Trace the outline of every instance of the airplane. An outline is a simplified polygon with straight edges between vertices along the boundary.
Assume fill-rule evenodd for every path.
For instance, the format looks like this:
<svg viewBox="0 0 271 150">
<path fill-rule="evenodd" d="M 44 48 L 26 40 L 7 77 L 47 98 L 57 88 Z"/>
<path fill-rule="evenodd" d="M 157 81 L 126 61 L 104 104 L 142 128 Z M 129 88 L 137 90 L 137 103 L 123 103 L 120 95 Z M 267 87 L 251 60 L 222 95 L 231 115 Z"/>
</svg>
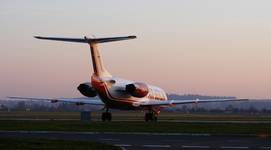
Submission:
<svg viewBox="0 0 271 150">
<path fill-rule="evenodd" d="M 82 83 L 77 87 L 81 94 L 85 96 L 84 98 L 42 98 L 20 97 L 8 97 L 12 99 L 35 100 L 42 100 L 52 102 L 52 103 L 61 102 L 75 103 L 77 105 L 82 105 L 86 104 L 91 105 L 101 105 L 105 107 L 105 112 L 103 112 L 101 117 L 102 121 L 111 121 L 112 117 L 110 109 L 129 110 L 140 110 L 145 111 L 145 121 L 156 121 L 161 109 L 165 107 L 169 107 L 177 105 L 185 104 L 198 103 L 217 102 L 238 101 L 249 100 L 247 99 L 207 99 L 201 100 L 197 99 L 183 100 L 169 100 L 165 91 L 158 87 L 142 82 L 138 82 L 119 78 L 112 75 L 108 72 L 103 63 L 101 55 L 97 46 L 102 43 L 120 41 L 124 40 L 135 39 L 136 36 L 111 37 L 103 38 L 87 38 L 86 36 L 83 38 L 68 38 L 50 37 L 34 36 L 36 39 L 61 41 L 68 42 L 85 43 L 89 45 L 91 54 L 93 68 L 93 72 L 90 82 Z M 101 100 L 97 100 L 91 99 L 94 97 L 98 95 Z"/>
</svg>

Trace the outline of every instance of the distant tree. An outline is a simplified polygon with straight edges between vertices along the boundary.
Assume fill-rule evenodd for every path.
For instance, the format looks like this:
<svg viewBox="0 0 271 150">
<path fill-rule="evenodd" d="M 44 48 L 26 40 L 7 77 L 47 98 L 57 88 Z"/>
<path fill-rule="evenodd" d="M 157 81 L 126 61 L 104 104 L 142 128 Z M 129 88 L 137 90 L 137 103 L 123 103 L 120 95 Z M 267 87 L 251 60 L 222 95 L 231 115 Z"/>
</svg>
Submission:
<svg viewBox="0 0 271 150">
<path fill-rule="evenodd" d="M 256 108 L 254 106 L 250 106 L 248 110 L 249 113 L 252 114 L 256 114 L 258 112 Z"/>
<path fill-rule="evenodd" d="M 181 109 L 181 111 L 185 113 L 189 113 L 189 111 L 187 105 L 183 105 Z"/>
<path fill-rule="evenodd" d="M 8 107 L 3 104 L 0 104 L 0 111 L 8 111 L 10 109 Z"/>
<path fill-rule="evenodd" d="M 21 111 L 25 111 L 26 107 L 26 106 L 24 101 L 19 101 L 17 105 L 16 110 Z"/>
<path fill-rule="evenodd" d="M 225 112 L 230 113 L 232 113 L 234 108 L 233 107 L 232 105 L 228 105 L 225 109 Z"/>
</svg>

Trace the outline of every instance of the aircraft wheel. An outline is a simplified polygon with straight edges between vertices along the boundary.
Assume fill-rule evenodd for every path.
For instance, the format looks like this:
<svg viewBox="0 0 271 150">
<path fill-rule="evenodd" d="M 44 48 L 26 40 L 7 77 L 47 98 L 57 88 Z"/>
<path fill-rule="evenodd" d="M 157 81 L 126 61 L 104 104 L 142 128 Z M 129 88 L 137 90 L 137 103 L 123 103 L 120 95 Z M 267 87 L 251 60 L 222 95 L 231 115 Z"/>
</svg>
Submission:
<svg viewBox="0 0 271 150">
<path fill-rule="evenodd" d="M 157 118 L 158 120 L 157 116 L 153 115 L 153 121 L 156 122 L 157 122 Z"/>
<path fill-rule="evenodd" d="M 103 122 L 107 121 L 111 121 L 112 120 L 112 116 L 110 112 L 105 112 L 103 113 L 102 114 L 102 120 Z"/>
<path fill-rule="evenodd" d="M 145 122 L 148 122 L 149 120 L 149 113 L 145 113 Z"/>
<path fill-rule="evenodd" d="M 153 113 L 145 113 L 145 120 L 146 122 L 155 120 L 155 117 Z M 157 121 L 157 116 L 156 119 Z"/>
<path fill-rule="evenodd" d="M 106 113 L 102 113 L 102 117 L 101 117 L 103 122 L 107 121 L 106 120 Z"/>
<path fill-rule="evenodd" d="M 107 113 L 107 120 L 110 121 L 112 120 L 112 114 L 111 113 Z"/>
</svg>

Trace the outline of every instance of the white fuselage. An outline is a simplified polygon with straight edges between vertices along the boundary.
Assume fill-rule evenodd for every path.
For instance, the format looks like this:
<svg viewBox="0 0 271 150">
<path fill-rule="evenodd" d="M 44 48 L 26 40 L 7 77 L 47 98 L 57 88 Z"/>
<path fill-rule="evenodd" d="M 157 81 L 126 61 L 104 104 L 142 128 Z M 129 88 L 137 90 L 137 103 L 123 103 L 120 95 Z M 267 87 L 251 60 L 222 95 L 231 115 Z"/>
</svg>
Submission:
<svg viewBox="0 0 271 150">
<path fill-rule="evenodd" d="M 145 102 L 154 101 L 163 101 L 167 100 L 167 96 L 166 94 L 161 88 L 154 86 L 146 84 L 148 88 L 149 91 L 147 95 L 143 97 L 139 98 L 140 97 L 135 97 L 128 93 L 125 89 L 126 85 L 135 83 L 134 81 L 128 80 L 123 79 L 115 77 L 99 77 L 93 74 L 92 78 L 91 83 L 97 92 L 99 96 L 106 105 L 106 106 L 110 108 L 121 109 L 129 110 L 130 109 L 138 109 L 137 104 L 137 102 L 147 101 Z"/>
</svg>

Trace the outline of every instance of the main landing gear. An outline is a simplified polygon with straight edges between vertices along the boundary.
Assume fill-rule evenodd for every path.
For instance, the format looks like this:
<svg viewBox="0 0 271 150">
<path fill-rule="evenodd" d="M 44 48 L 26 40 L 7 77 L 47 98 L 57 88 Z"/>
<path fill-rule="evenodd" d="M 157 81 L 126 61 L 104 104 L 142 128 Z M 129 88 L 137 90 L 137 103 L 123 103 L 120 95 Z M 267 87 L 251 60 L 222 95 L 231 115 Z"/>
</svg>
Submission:
<svg viewBox="0 0 271 150">
<path fill-rule="evenodd" d="M 157 120 L 157 115 L 153 112 L 147 112 L 149 113 L 145 113 L 145 121 L 147 122 L 151 121 L 156 122 Z"/>
<path fill-rule="evenodd" d="M 101 118 L 103 122 L 107 121 L 111 121 L 112 120 L 112 116 L 111 113 L 110 113 L 108 108 L 106 108 L 106 112 L 104 112 L 102 113 L 102 117 Z"/>
</svg>

